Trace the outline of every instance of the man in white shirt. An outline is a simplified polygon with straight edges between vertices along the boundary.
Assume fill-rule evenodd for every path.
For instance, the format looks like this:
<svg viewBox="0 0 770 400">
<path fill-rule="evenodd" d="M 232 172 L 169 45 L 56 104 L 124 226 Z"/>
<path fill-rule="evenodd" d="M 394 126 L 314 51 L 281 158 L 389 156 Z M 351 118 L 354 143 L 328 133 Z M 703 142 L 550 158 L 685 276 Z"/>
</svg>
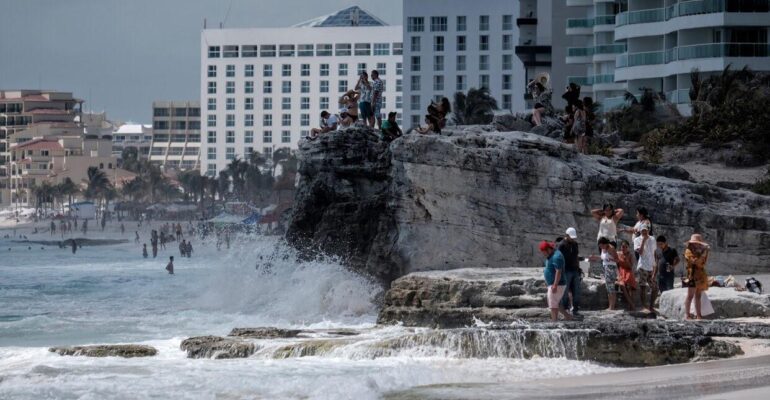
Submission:
<svg viewBox="0 0 770 400">
<path fill-rule="evenodd" d="M 637 269 L 639 274 L 640 297 L 642 306 L 646 309 L 652 312 L 657 290 L 656 275 L 657 275 L 655 259 L 656 242 L 654 238 L 649 235 L 649 225 L 643 222 L 640 226 L 641 234 L 634 239 L 634 248 L 638 255 Z M 649 286 L 650 290 L 650 298 L 649 307 L 645 307 L 646 303 L 646 291 Z"/>
<path fill-rule="evenodd" d="M 312 128 L 310 135 L 306 138 L 311 140 L 317 138 L 319 134 L 325 133 L 336 130 L 339 122 L 338 118 L 335 114 L 331 114 L 327 111 L 322 111 L 321 116 L 321 128 Z"/>
</svg>

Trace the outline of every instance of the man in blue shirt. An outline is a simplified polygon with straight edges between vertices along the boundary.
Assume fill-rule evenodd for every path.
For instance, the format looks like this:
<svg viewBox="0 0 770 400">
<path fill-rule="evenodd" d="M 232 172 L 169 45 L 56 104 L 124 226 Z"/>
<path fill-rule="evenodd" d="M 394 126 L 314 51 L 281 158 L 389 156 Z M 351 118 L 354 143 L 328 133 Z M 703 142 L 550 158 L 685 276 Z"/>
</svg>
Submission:
<svg viewBox="0 0 770 400">
<path fill-rule="evenodd" d="M 557 321 L 559 312 L 568 320 L 572 318 L 561 305 L 566 286 L 566 280 L 564 276 L 565 259 L 561 252 L 555 248 L 554 244 L 546 241 L 542 241 L 539 246 L 539 250 L 546 258 L 544 262 L 544 277 L 547 288 L 547 299 L 552 321 Z"/>
</svg>

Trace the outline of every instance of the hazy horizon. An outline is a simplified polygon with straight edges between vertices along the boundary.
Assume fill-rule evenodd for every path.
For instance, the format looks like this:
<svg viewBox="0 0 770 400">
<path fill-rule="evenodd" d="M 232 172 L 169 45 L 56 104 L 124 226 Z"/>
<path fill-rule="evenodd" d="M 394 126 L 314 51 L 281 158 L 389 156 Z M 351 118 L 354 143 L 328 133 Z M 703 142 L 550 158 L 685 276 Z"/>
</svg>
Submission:
<svg viewBox="0 0 770 400">
<path fill-rule="evenodd" d="M 15 89 L 41 89 L 71 92 L 77 97 L 86 101 L 84 108 L 98 112 L 106 111 L 109 119 L 151 124 L 151 106 L 153 100 L 199 100 L 200 34 L 205 18 L 209 27 L 218 27 L 223 20 L 226 28 L 241 27 L 272 27 L 289 26 L 354 5 L 360 6 L 392 26 L 401 24 L 402 5 L 400 1 L 346 0 L 328 0 L 321 2 L 306 0 L 81 0 L 39 0 L 7 1 L 0 17 L 0 44 L 4 57 L 0 58 L 0 90 Z"/>
</svg>

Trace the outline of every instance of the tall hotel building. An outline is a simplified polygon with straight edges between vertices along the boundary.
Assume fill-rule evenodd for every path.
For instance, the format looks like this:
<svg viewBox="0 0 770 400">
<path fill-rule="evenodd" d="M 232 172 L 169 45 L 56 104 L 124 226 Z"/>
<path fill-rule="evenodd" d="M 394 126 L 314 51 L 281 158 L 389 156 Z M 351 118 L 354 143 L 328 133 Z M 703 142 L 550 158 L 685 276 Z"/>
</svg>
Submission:
<svg viewBox="0 0 770 400">
<path fill-rule="evenodd" d="M 201 128 L 200 103 L 196 101 L 154 101 L 153 106 L 153 118 L 152 141 L 150 147 L 149 159 L 152 163 L 162 166 L 165 171 L 181 171 L 199 168 L 199 152 L 201 140 Z"/>
<path fill-rule="evenodd" d="M 720 72 L 730 64 L 735 70 L 747 66 L 753 70 L 770 71 L 770 46 L 768 42 L 768 29 L 770 25 L 770 2 L 766 0 L 700 0 L 686 1 L 664 0 L 591 1 L 583 0 L 567 0 L 567 6 L 584 11 L 583 18 L 569 21 L 565 29 L 570 36 L 579 37 L 584 45 L 569 50 L 567 62 L 585 65 L 582 82 L 591 84 L 594 94 L 606 109 L 624 104 L 622 93 L 627 90 L 637 95 L 644 87 L 665 93 L 668 100 L 677 105 L 682 112 L 689 113 L 690 72 L 697 68 L 704 77 Z"/>
<path fill-rule="evenodd" d="M 402 27 L 389 25 L 356 6 L 287 28 L 203 29 L 201 43 L 201 172 L 213 176 L 221 170 L 235 157 L 247 157 L 253 150 L 269 155 L 278 148 L 296 149 L 299 139 L 308 134 L 311 128 L 320 126 L 320 111 L 338 112 L 340 95 L 356 85 L 359 71 L 378 70 L 385 85 L 382 112 L 396 111 L 400 115 L 402 104 Z"/>
</svg>

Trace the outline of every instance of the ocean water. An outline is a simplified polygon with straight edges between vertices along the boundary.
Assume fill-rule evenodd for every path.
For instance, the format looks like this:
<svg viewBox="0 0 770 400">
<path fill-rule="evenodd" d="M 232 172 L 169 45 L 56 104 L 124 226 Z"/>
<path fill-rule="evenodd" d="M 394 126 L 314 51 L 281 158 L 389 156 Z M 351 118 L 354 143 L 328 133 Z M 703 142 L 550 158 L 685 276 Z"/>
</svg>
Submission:
<svg viewBox="0 0 770 400">
<path fill-rule="evenodd" d="M 608 370 L 602 366 L 559 358 L 526 360 L 509 357 L 510 349 L 484 358 L 471 358 L 450 339 L 417 341 L 403 339 L 417 334 L 430 338 L 431 330 L 376 326 L 378 287 L 340 266 L 334 259 L 300 263 L 294 253 L 273 237 L 256 236 L 233 241 L 231 249 L 217 250 L 214 244 L 195 239 L 193 258 L 180 258 L 174 242 L 156 258 L 142 259 L 140 246 L 133 243 L 133 228 L 125 236 L 132 243 L 106 246 L 84 247 L 73 255 L 70 249 L 0 240 L 0 399 L 134 399 L 138 398 L 247 399 L 375 399 L 391 391 L 429 384 L 521 381 L 539 378 L 590 374 Z M 278 350 L 288 346 L 307 347 L 309 342 L 284 339 L 261 341 L 259 351 L 251 358 L 230 360 L 188 359 L 179 342 L 194 335 L 226 335 L 233 327 L 273 326 L 310 329 L 349 328 L 362 332 L 354 338 L 338 341 L 307 357 L 300 350 L 289 354 Z M 154 346 L 160 351 L 156 357 L 134 359 L 63 357 L 47 351 L 50 346 L 107 343 L 139 343 Z M 176 275 L 170 277 L 164 269 L 169 255 L 175 256 Z M 89 232 L 89 238 L 122 237 L 117 233 Z M 51 240 L 47 234 L 37 234 L 29 239 Z"/>
</svg>

